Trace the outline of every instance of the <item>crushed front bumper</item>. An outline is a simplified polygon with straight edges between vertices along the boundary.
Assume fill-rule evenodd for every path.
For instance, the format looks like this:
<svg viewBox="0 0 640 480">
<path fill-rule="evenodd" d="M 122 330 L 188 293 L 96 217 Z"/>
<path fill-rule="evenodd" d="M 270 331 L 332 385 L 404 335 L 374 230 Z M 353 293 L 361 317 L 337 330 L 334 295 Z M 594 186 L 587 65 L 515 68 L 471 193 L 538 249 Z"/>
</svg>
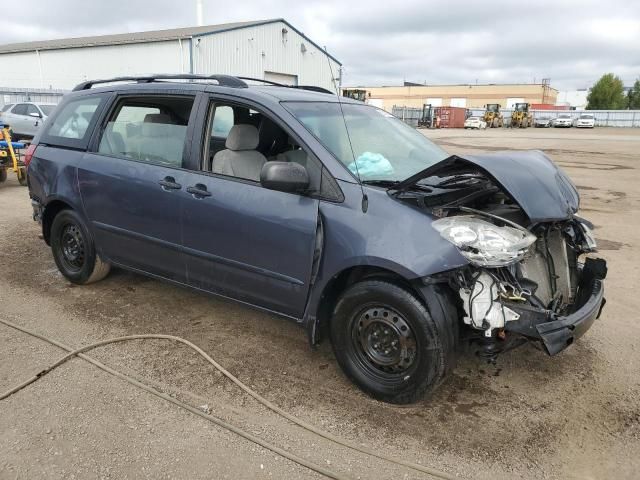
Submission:
<svg viewBox="0 0 640 480">
<path fill-rule="evenodd" d="M 606 260 L 588 258 L 582 270 L 574 311 L 566 316 L 560 316 L 551 311 L 541 309 L 528 305 L 509 304 L 509 308 L 521 315 L 518 320 L 507 322 L 504 331 L 520 334 L 530 339 L 541 341 L 549 355 L 554 355 L 565 349 L 586 332 L 600 315 L 606 301 L 604 297 L 604 285 L 603 281 L 607 274 Z"/>
</svg>

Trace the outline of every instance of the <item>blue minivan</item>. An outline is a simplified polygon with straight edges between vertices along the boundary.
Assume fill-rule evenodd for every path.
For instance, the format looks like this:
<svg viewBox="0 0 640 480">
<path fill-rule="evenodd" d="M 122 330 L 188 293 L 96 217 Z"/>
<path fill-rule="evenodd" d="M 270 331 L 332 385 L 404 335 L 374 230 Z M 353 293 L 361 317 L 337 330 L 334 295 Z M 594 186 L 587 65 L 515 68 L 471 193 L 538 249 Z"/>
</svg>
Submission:
<svg viewBox="0 0 640 480">
<path fill-rule="evenodd" d="M 161 75 L 84 82 L 63 99 L 27 151 L 29 190 L 34 213 L 61 273 L 72 283 L 85 284 L 103 279 L 115 266 L 233 300 L 296 320 L 306 329 L 312 345 L 328 337 L 344 373 L 372 397 L 392 403 L 411 403 L 433 390 L 453 368 L 463 346 L 469 346 L 489 360 L 525 342 L 537 342 L 550 356 L 558 353 L 587 331 L 603 309 L 606 263 L 590 254 L 597 249 L 589 222 L 577 216 L 580 196 L 568 176 L 541 152 L 502 152 L 489 155 L 452 156 L 385 111 L 314 87 L 293 87 L 229 76 Z"/>
</svg>

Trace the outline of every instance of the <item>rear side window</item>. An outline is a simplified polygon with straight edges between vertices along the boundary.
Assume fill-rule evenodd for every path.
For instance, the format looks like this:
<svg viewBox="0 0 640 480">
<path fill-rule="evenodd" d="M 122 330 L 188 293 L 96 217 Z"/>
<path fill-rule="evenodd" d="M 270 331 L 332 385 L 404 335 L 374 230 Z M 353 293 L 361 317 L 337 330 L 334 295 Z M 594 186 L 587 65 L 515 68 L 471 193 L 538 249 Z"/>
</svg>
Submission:
<svg viewBox="0 0 640 480">
<path fill-rule="evenodd" d="M 102 134 L 98 148 L 98 153 L 138 161 L 179 168 L 183 166 L 183 156 L 189 119 L 194 101 L 194 97 L 150 97 L 130 97 L 119 102 L 111 114 Z"/>
<path fill-rule="evenodd" d="M 49 128 L 47 134 L 52 137 L 57 137 L 69 139 L 84 139 L 87 134 L 88 128 L 102 100 L 102 96 L 91 96 L 69 101 L 61 110 Z"/>
<path fill-rule="evenodd" d="M 27 113 L 27 104 L 18 104 L 12 109 L 11 113 L 19 115 L 26 115 Z"/>
<path fill-rule="evenodd" d="M 67 97 L 45 124 L 45 129 L 40 139 L 40 143 L 48 145 L 86 150 L 95 126 L 108 100 L 112 95 L 111 93 L 102 93 Z"/>
</svg>

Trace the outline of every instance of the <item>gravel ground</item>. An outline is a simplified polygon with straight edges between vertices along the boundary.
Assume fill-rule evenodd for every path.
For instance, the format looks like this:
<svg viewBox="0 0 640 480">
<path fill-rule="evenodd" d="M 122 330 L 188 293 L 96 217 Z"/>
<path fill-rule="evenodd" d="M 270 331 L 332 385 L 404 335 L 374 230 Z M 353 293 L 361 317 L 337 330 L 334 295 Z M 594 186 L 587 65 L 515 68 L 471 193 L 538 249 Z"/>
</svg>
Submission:
<svg viewBox="0 0 640 480">
<path fill-rule="evenodd" d="M 640 222 L 638 157 L 640 130 L 501 130 L 479 131 L 445 130 L 423 132 L 452 153 L 474 153 L 503 149 L 542 149 L 554 158 L 580 186 L 584 216 L 594 221 L 602 255 L 608 260 L 607 305 L 601 318 L 580 342 L 553 359 L 528 345 L 502 356 L 494 367 L 474 357 L 461 357 L 458 368 L 432 398 L 402 409 L 377 402 L 360 393 L 340 372 L 327 343 L 312 351 L 301 328 L 286 320 L 126 272 L 116 271 L 103 281 L 87 287 L 74 287 L 60 276 L 31 216 L 27 192 L 13 177 L 0 186 L 0 316 L 76 347 L 113 336 L 140 333 L 167 333 L 191 340 L 258 392 L 299 417 L 350 440 L 466 478 L 492 479 L 521 478 L 637 478 L 640 464 L 640 324 L 637 320 L 640 298 L 633 288 L 639 284 Z M 316 478 L 316 474 L 101 371 L 77 358 L 0 404 L 0 479 L 77 478 Z M 187 348 L 156 340 L 105 347 L 90 354 L 120 371 L 142 375 L 193 406 L 207 405 L 214 414 L 312 461 L 354 478 L 430 478 L 341 448 L 293 426 L 250 399 Z M 0 324 L 0 392 L 25 379 L 64 354 L 60 350 Z"/>
</svg>

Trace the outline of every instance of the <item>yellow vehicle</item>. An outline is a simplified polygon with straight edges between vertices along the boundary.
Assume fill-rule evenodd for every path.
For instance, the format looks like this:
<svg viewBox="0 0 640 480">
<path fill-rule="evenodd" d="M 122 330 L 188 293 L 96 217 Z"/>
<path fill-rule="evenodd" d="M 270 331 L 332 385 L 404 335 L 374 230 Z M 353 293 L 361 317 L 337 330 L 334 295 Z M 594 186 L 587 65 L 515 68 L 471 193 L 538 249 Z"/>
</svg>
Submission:
<svg viewBox="0 0 640 480">
<path fill-rule="evenodd" d="M 342 93 L 344 97 L 350 98 L 356 100 L 363 102 L 366 102 L 367 96 L 367 91 L 362 89 L 344 89 Z"/>
<path fill-rule="evenodd" d="M 24 148 L 24 144 L 20 142 L 12 142 L 9 127 L 8 125 L 0 124 L 0 183 L 5 181 L 7 177 L 7 171 L 10 170 L 14 171 L 17 175 L 19 183 L 23 186 L 27 184 L 26 171 L 24 164 L 20 159 L 20 156 L 15 149 Z"/>
<path fill-rule="evenodd" d="M 510 128 L 526 128 L 533 125 L 533 116 L 529 111 L 530 103 L 516 103 L 514 106 L 514 110 L 512 114 Z"/>
<path fill-rule="evenodd" d="M 489 128 L 494 128 L 503 127 L 504 123 L 503 116 L 500 110 L 501 104 L 487 104 L 485 114 L 484 112 L 483 119 Z"/>
</svg>

